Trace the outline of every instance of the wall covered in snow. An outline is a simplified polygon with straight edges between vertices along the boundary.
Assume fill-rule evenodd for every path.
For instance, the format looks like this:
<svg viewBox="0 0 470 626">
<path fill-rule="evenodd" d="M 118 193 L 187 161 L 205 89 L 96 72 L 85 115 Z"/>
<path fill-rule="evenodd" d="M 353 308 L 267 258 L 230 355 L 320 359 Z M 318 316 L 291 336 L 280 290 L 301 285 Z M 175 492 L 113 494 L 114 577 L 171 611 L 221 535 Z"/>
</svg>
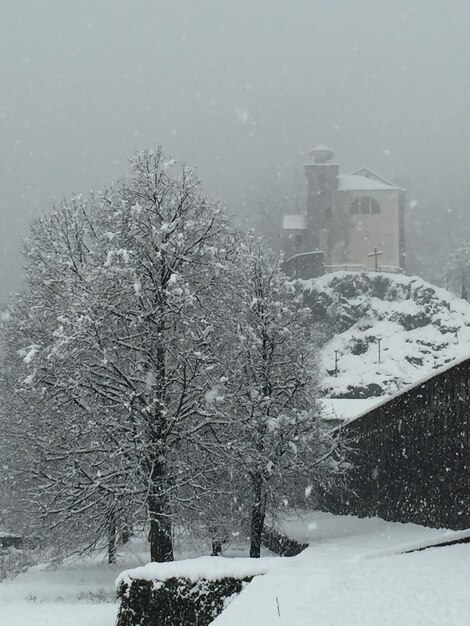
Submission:
<svg viewBox="0 0 470 626">
<path fill-rule="evenodd" d="M 462 529 L 470 527 L 470 359 L 466 359 L 386 401 L 371 411 L 347 423 L 342 431 L 350 441 L 353 449 L 353 466 L 348 475 L 348 493 L 330 503 L 332 511 L 366 516 L 378 516 L 391 521 L 413 522 L 429 526 Z"/>
</svg>

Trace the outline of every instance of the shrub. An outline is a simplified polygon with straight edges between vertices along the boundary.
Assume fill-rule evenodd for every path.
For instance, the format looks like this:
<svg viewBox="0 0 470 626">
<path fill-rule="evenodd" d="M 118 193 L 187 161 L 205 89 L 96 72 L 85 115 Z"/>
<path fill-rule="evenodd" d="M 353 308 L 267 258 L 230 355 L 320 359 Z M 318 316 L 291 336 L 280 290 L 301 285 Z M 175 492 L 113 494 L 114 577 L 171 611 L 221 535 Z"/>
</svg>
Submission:
<svg viewBox="0 0 470 626">
<path fill-rule="evenodd" d="M 156 581 L 136 579 L 128 582 L 122 581 L 118 590 L 118 596 L 121 602 L 116 626 L 207 626 L 224 610 L 231 598 L 241 592 L 245 585 L 252 580 L 252 576 L 240 579 L 236 578 L 225 578 L 221 580 L 210 580 L 202 579 L 194 582 L 188 578 L 169 578 L 164 581 Z"/>
<path fill-rule="evenodd" d="M 9 547 L 0 551 L 0 581 L 7 578 L 12 578 L 26 570 L 36 563 L 36 555 L 32 550 L 22 549 L 17 549 L 13 547 Z"/>
<path fill-rule="evenodd" d="M 280 556 L 285 556 L 289 557 L 298 555 L 301 552 L 308 547 L 308 544 L 303 544 L 298 542 L 279 532 L 273 528 L 264 527 L 262 538 L 263 545 L 276 554 Z"/>
</svg>

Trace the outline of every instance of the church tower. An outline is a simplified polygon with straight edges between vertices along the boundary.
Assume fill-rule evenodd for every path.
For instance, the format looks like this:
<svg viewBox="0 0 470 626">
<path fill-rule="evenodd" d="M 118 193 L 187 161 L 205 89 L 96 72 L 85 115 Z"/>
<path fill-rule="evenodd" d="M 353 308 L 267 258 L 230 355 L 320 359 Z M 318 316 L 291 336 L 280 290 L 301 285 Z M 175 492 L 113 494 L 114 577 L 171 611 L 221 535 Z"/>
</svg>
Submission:
<svg viewBox="0 0 470 626">
<path fill-rule="evenodd" d="M 305 173 L 307 180 L 307 225 L 310 232 L 313 249 L 319 249 L 321 242 L 321 233 L 327 226 L 332 214 L 334 203 L 334 198 L 338 185 L 339 165 L 333 161 L 334 153 L 331 149 L 323 145 L 319 145 L 310 152 L 311 161 L 305 165 Z"/>
</svg>

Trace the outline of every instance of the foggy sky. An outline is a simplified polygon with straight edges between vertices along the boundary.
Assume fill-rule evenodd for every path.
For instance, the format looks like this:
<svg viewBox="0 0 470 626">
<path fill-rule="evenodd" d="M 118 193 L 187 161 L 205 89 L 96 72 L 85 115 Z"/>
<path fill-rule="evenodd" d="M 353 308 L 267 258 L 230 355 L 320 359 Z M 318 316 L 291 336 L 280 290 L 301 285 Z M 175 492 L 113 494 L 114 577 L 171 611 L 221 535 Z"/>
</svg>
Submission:
<svg viewBox="0 0 470 626">
<path fill-rule="evenodd" d="M 470 2 L 463 0 L 0 0 L 0 300 L 19 286 L 20 246 L 30 217 L 71 192 L 100 188 L 127 172 L 127 157 L 136 150 L 162 144 L 175 158 L 197 165 L 211 194 L 228 202 L 231 210 L 236 212 L 247 188 L 269 168 L 306 159 L 307 151 L 320 142 L 332 146 L 343 171 L 365 165 L 390 177 L 408 181 L 414 197 L 422 203 L 448 196 L 450 203 L 464 204 L 470 192 L 470 97 L 469 46 Z"/>
</svg>

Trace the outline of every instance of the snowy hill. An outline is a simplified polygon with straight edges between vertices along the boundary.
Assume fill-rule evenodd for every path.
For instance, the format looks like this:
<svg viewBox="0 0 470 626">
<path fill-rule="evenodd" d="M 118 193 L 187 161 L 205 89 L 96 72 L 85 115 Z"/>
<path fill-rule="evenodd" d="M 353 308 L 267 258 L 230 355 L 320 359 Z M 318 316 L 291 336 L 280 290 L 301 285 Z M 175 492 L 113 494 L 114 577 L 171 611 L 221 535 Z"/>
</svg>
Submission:
<svg viewBox="0 0 470 626">
<path fill-rule="evenodd" d="M 307 281 L 301 281 L 307 301 L 317 320 L 323 321 L 328 340 L 322 352 L 323 386 L 324 395 L 335 398 L 366 398 L 391 394 L 416 382 L 455 360 L 470 356 L 470 303 L 419 278 L 393 274 L 338 272 Z M 335 352 L 337 361 L 337 372 L 335 372 Z"/>
</svg>

